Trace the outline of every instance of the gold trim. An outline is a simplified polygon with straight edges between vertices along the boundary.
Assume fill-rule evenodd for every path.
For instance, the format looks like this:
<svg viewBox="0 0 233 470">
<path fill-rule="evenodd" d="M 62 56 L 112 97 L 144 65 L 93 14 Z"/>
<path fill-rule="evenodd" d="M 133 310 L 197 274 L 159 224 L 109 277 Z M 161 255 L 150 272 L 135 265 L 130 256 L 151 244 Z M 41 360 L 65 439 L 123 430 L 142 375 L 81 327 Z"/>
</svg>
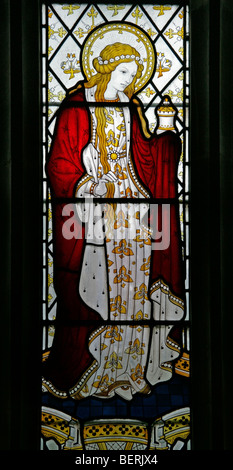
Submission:
<svg viewBox="0 0 233 470">
<path fill-rule="evenodd" d="M 68 396 L 66 392 L 58 389 L 49 381 L 42 377 L 42 385 L 51 393 L 55 396 L 61 398 L 61 399 L 65 399 L 69 397 Z"/>
<path fill-rule="evenodd" d="M 78 191 L 85 183 L 86 183 L 90 180 L 93 179 L 93 176 L 91 176 L 87 174 L 83 176 L 79 182 L 77 187 L 76 190 L 76 195 Z"/>
<path fill-rule="evenodd" d="M 169 300 L 174 304 L 178 306 L 183 310 L 184 310 L 184 301 L 180 298 L 172 293 L 172 292 L 169 287 L 165 282 L 160 279 L 159 279 L 153 283 L 150 289 L 150 296 L 155 292 L 160 289 L 163 293 L 168 295 L 169 296 Z"/>
<path fill-rule="evenodd" d="M 160 112 L 166 112 L 170 113 L 175 114 L 175 109 L 172 107 L 167 106 L 163 106 L 159 108 L 158 111 L 158 115 L 159 113 Z M 172 115 L 170 114 L 168 114 L 167 117 Z"/>
<path fill-rule="evenodd" d="M 50 350 L 46 351 L 42 354 L 42 362 L 44 362 L 48 359 L 50 352 Z"/>
<path fill-rule="evenodd" d="M 137 105 L 137 110 L 138 114 L 141 124 L 144 135 L 146 138 L 150 138 L 151 136 L 151 135 L 148 130 L 147 127 L 146 121 L 142 112 L 142 110 L 139 101 L 137 99 L 133 99 L 133 103 Z"/>
<path fill-rule="evenodd" d="M 107 448 L 106 443 L 102 442 L 99 442 L 98 444 L 99 450 L 107 450 Z"/>
<path fill-rule="evenodd" d="M 172 339 L 168 336 L 166 342 L 166 343 L 169 348 L 170 349 L 180 353 L 181 348 L 179 344 L 174 340 Z"/>
<path fill-rule="evenodd" d="M 91 422 L 84 425 L 83 433 L 83 437 L 85 444 L 90 443 L 98 442 L 100 440 L 105 442 L 112 441 L 126 441 L 130 443 L 138 442 L 146 444 L 148 440 L 148 432 L 147 425 L 138 423 L 128 423 L 127 419 L 122 422 L 115 423 L 110 420 L 105 423 L 99 423 L 96 421 Z"/>
<path fill-rule="evenodd" d="M 127 442 L 124 450 L 132 450 L 133 444 L 133 442 Z"/>
<path fill-rule="evenodd" d="M 77 84 L 79 85 L 73 89 L 69 90 L 68 89 L 68 93 L 69 95 L 76 92 L 78 89 L 82 88 L 82 85 L 81 84 Z"/>
<path fill-rule="evenodd" d="M 71 448 L 69 447 L 64 446 L 63 449 L 64 450 L 73 450 L 71 451 L 75 450 L 78 451 L 76 450 L 80 451 L 83 450 L 83 447 L 79 445 L 80 446 L 75 446 Z"/>
<path fill-rule="evenodd" d="M 187 352 L 183 352 L 181 356 L 177 361 L 175 364 L 175 370 L 176 374 L 181 375 L 185 377 L 189 377 L 190 375 L 190 360 L 189 355 Z M 184 364 L 188 365 L 186 366 L 188 367 L 184 367 Z"/>
<path fill-rule="evenodd" d="M 111 102 L 119 102 L 120 101 L 119 97 L 116 99 L 111 99 L 113 100 L 109 99 L 111 100 L 104 99 L 104 102 L 108 102 L 106 103 Z"/>
<path fill-rule="evenodd" d="M 170 126 L 164 127 L 160 126 L 159 125 L 158 130 L 166 130 L 164 131 L 169 130 L 175 130 L 175 128 Z"/>
<path fill-rule="evenodd" d="M 102 333 L 105 331 L 106 331 L 107 327 L 108 326 L 102 326 L 104 327 L 100 327 L 98 330 L 94 331 L 90 337 L 88 345 L 89 347 L 93 341 Z"/>
<path fill-rule="evenodd" d="M 90 377 L 95 373 L 99 366 L 97 361 L 95 360 L 94 360 L 91 366 L 87 372 L 86 370 L 77 384 L 69 390 L 69 395 L 74 399 L 81 399 L 86 397 L 81 395 L 80 394 L 82 390 L 85 386 Z M 82 382 L 81 384 L 79 383 Z"/>
</svg>

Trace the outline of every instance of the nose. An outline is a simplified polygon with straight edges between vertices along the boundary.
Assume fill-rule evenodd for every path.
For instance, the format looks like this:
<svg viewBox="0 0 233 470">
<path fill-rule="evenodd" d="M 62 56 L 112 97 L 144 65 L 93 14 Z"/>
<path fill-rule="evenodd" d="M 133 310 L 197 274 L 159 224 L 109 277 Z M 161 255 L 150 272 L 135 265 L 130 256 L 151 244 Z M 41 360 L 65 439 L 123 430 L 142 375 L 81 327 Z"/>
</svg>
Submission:
<svg viewBox="0 0 233 470">
<path fill-rule="evenodd" d="M 131 80 L 131 79 L 130 75 L 127 75 L 125 80 L 126 84 L 130 84 Z"/>
</svg>

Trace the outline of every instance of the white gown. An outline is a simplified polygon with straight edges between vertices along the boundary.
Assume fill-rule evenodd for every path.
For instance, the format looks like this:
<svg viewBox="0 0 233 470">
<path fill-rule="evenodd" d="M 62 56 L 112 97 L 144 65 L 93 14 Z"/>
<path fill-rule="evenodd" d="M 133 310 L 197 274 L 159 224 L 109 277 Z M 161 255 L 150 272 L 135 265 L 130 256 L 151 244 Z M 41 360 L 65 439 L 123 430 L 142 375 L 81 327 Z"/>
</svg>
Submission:
<svg viewBox="0 0 233 470">
<path fill-rule="evenodd" d="M 149 393 L 151 385 L 167 380 L 171 377 L 172 369 L 171 363 L 179 354 L 179 346 L 169 340 L 168 335 L 172 325 L 153 327 L 134 322 L 150 321 L 151 317 L 157 320 L 170 320 L 183 318 L 183 305 L 176 299 L 172 298 L 168 288 L 159 281 L 154 286 L 149 286 L 152 242 L 150 229 L 142 220 L 147 214 L 149 205 L 146 199 L 150 196 L 137 179 L 131 159 L 129 144 L 130 140 L 130 121 L 129 108 L 115 107 L 105 107 L 106 123 L 105 130 L 109 164 L 112 172 L 118 177 L 114 185 L 114 198 L 139 198 L 145 200 L 140 203 L 117 202 L 114 207 L 104 203 L 95 205 L 89 202 L 77 203 L 77 210 L 80 218 L 86 222 L 86 241 L 79 289 L 80 295 L 86 304 L 99 313 L 100 317 L 111 322 L 104 325 L 93 332 L 89 340 L 89 349 L 93 356 L 93 364 L 83 375 L 80 381 L 70 392 L 71 396 L 86 397 L 92 395 L 107 398 L 117 394 L 129 401 L 136 392 Z M 92 120 L 92 141 L 83 151 L 83 162 L 86 169 L 86 174 L 77 187 L 76 196 L 82 198 L 90 198 L 90 185 L 104 174 L 99 156 L 98 145 L 95 149 L 96 122 L 95 107 L 90 109 Z M 86 90 L 86 101 L 94 101 L 95 88 Z M 129 101 L 123 93 L 119 93 L 120 101 Z"/>
</svg>

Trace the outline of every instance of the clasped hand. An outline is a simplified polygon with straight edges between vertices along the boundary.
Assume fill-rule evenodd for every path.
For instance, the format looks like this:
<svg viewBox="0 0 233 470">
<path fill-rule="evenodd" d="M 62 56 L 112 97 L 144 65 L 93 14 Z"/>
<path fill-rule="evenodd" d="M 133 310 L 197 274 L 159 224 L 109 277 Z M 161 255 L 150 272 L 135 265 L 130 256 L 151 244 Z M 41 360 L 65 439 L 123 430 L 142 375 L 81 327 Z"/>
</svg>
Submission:
<svg viewBox="0 0 233 470">
<path fill-rule="evenodd" d="M 109 182 L 116 182 L 117 180 L 117 178 L 114 173 L 110 170 L 110 171 L 102 176 L 98 181 L 98 183 L 96 187 L 95 188 L 95 194 L 98 196 L 104 196 L 107 192 L 107 188 L 106 183 Z"/>
</svg>

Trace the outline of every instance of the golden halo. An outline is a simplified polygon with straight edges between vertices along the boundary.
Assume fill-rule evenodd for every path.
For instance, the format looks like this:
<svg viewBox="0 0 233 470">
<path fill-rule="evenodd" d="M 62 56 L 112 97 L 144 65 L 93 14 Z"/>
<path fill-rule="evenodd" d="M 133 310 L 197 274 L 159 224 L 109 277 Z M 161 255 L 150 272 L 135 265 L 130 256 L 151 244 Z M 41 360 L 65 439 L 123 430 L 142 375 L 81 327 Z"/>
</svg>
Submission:
<svg viewBox="0 0 233 470">
<path fill-rule="evenodd" d="M 123 44 L 129 44 L 137 50 L 144 66 L 142 76 L 137 81 L 135 87 L 135 93 L 141 89 L 147 84 L 155 70 L 156 60 L 156 55 L 154 46 L 149 37 L 142 29 L 135 25 L 130 23 L 109 22 L 97 27 L 89 34 L 84 43 L 82 51 L 81 64 L 83 73 L 88 80 L 97 73 L 93 66 L 93 59 L 100 56 L 101 51 L 106 47 L 104 46 L 119 42 Z"/>
</svg>

